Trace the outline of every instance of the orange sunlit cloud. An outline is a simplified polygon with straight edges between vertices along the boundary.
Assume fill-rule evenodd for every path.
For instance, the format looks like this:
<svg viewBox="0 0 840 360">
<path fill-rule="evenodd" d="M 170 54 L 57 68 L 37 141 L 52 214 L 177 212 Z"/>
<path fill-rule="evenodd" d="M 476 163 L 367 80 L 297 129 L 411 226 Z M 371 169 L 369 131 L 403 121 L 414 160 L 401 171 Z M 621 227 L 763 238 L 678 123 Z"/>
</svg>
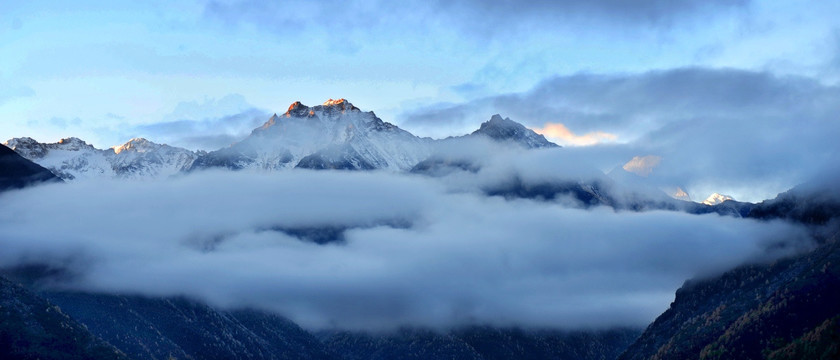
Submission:
<svg viewBox="0 0 840 360">
<path fill-rule="evenodd" d="M 533 131 L 549 138 L 557 140 L 564 145 L 581 146 L 585 146 L 598 144 L 604 142 L 614 141 L 618 137 L 614 134 L 599 131 L 591 132 L 582 135 L 578 135 L 574 133 L 561 123 L 547 123 L 541 128 L 534 128 Z"/>
</svg>

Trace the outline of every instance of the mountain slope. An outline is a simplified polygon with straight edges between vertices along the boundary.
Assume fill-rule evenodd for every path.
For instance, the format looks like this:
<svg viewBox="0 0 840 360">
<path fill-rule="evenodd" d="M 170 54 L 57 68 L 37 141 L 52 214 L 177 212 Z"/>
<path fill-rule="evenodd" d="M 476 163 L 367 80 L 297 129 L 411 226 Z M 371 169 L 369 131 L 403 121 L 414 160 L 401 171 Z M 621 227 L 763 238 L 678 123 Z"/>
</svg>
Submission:
<svg viewBox="0 0 840 360">
<path fill-rule="evenodd" d="M 64 313 L 56 306 L 20 286 L 0 276 L 0 359 L 127 359 L 127 357 L 112 346 L 91 334 L 87 329 Z"/>
<path fill-rule="evenodd" d="M 717 278 L 703 281 L 688 281 L 678 292 L 674 302 L 623 355 L 620 359 L 684 359 L 689 358 L 712 359 L 758 359 L 770 357 L 773 353 L 784 354 L 787 348 L 797 348 L 796 341 L 815 343 L 824 335 L 816 335 L 823 326 L 837 326 L 835 321 L 840 314 L 840 251 L 835 237 L 831 242 L 806 255 L 781 261 L 771 266 L 747 266 L 729 272 Z"/>
<path fill-rule="evenodd" d="M 289 168 L 336 169 L 365 170 L 374 169 L 406 170 L 428 156 L 432 139 L 418 137 L 378 118 L 373 112 L 363 112 L 345 99 L 330 100 L 321 105 L 310 107 L 297 102 L 293 103 L 282 116 L 274 115 L 262 126 L 254 130 L 247 138 L 228 147 L 208 154 L 197 159 L 190 170 L 213 168 L 275 170 Z"/>
<path fill-rule="evenodd" d="M 473 359 L 481 360 L 518 358 L 525 359 L 612 359 L 637 337 L 639 331 L 634 329 L 620 329 L 600 331 L 569 331 L 505 329 L 482 327 L 471 327 L 444 333 L 418 329 L 404 329 L 396 332 L 375 334 L 342 331 L 321 333 L 319 339 L 285 318 L 264 312 L 251 310 L 221 311 L 197 302 L 181 298 L 154 298 L 69 292 L 46 292 L 45 296 L 88 327 L 93 332 L 134 358 L 162 359 L 171 356 L 179 358 L 224 359 L 228 358 L 255 359 Z"/>
<path fill-rule="evenodd" d="M 69 181 L 80 179 L 103 178 L 144 179 L 169 177 L 189 167 L 196 158 L 203 153 L 151 142 L 141 138 L 135 138 L 122 145 L 108 149 L 98 149 L 80 139 L 74 137 L 62 139 L 56 143 L 40 143 L 29 137 L 9 139 L 5 144 L 23 157 L 48 169 L 64 180 Z"/>
<path fill-rule="evenodd" d="M 45 296 L 88 327 L 90 331 L 106 340 L 133 358 L 142 359 L 166 359 L 172 356 L 176 358 L 217 359 L 333 359 L 322 348 L 321 344 L 311 335 L 292 322 L 281 317 L 265 313 L 247 310 L 224 312 L 194 301 L 182 298 L 155 298 L 71 292 L 46 292 Z"/>
<path fill-rule="evenodd" d="M 323 343 L 335 354 L 344 354 L 343 358 L 347 360 L 376 359 L 466 359 L 487 360 L 520 359 L 574 359 L 578 360 L 599 359 L 613 359 L 638 336 L 638 330 L 630 329 L 622 329 L 590 331 L 528 330 L 512 328 L 469 327 L 444 333 L 417 329 L 404 329 L 395 333 L 375 335 L 357 332 L 337 332 L 322 335 Z"/>
<path fill-rule="evenodd" d="M 48 170 L 41 166 L 24 158 L 6 146 L 0 145 L 0 191 L 21 188 L 38 183 L 59 182 L 62 181 Z"/>
<path fill-rule="evenodd" d="M 784 219 L 808 226 L 819 246 L 813 251 L 767 265 L 744 266 L 714 278 L 687 281 L 677 292 L 676 298 L 668 310 L 661 315 L 645 331 L 639 339 L 624 352 L 620 359 L 683 359 L 690 358 L 711 359 L 816 358 L 839 358 L 840 350 L 836 343 L 840 305 L 840 203 L 835 196 L 823 191 L 808 191 L 793 189 L 772 200 L 749 206 L 745 216 L 763 219 Z"/>
</svg>

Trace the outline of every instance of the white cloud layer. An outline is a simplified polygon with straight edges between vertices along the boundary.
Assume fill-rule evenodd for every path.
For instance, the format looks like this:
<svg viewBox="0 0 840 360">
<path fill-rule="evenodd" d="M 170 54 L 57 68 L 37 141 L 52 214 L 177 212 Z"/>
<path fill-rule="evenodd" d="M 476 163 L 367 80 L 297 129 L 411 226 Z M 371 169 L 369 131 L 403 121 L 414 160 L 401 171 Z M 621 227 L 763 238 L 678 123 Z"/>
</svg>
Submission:
<svg viewBox="0 0 840 360">
<path fill-rule="evenodd" d="M 46 263 L 70 269 L 76 276 L 69 287 L 105 292 L 138 293 L 156 296 L 187 295 L 224 307 L 252 306 L 281 313 L 309 328 L 386 329 L 404 325 L 444 327 L 478 323 L 563 328 L 587 328 L 620 325 L 644 326 L 667 307 L 676 289 L 690 277 L 718 272 L 748 261 L 760 261 L 795 250 L 802 234 L 795 228 L 779 222 L 764 223 L 713 215 L 696 216 L 677 212 L 616 212 L 605 207 L 586 210 L 565 207 L 560 203 L 485 197 L 451 177 L 434 179 L 420 176 L 366 173 L 288 171 L 265 174 L 204 172 L 160 182 L 83 182 L 33 188 L 0 194 L 4 206 L 0 210 L 0 267 L 31 263 Z M 348 227 L 343 244 L 315 245 L 269 228 Z M 546 172 L 535 161 L 548 155 L 542 154 L 516 166 L 533 179 Z M 794 246 L 768 254 L 766 245 L 783 240 Z"/>
</svg>

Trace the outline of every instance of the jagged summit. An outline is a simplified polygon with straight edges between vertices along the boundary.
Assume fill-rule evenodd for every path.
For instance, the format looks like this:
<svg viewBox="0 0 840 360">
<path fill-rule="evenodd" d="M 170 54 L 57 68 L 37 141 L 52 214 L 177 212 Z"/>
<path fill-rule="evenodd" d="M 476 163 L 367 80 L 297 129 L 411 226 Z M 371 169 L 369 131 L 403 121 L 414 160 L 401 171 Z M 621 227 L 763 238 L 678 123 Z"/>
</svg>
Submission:
<svg viewBox="0 0 840 360">
<path fill-rule="evenodd" d="M 514 122 L 508 118 L 501 118 L 503 117 L 499 114 L 496 114 L 492 115 L 490 120 L 484 123 L 484 124 L 493 123 L 504 123 L 505 121 L 510 122 Z"/>
<path fill-rule="evenodd" d="M 323 103 L 324 106 L 328 106 L 339 105 L 345 103 L 349 103 L 346 99 L 342 98 L 334 100 L 334 99 L 331 98 L 329 99 Z"/>
<path fill-rule="evenodd" d="M 305 105 L 300 101 L 296 101 L 292 103 L 284 114 L 285 117 L 312 117 L 316 116 L 316 112 L 331 113 L 339 112 L 342 113 L 346 111 L 356 111 L 360 112 L 361 110 L 344 98 L 334 99 L 330 98 L 321 105 L 317 105 L 312 107 Z M 272 117 L 275 121 L 278 120 Z"/>
<path fill-rule="evenodd" d="M 379 118 L 371 111 L 362 111 L 344 98 L 327 100 L 322 105 L 308 106 L 299 101 L 293 102 L 282 116 L 274 115 L 260 127 L 253 130 L 250 136 L 226 148 L 215 151 L 201 157 L 192 165 L 191 170 L 219 167 L 237 170 L 246 169 L 275 170 L 293 167 L 343 169 L 376 169 L 407 170 L 429 155 L 430 139 L 421 139 Z"/>
<path fill-rule="evenodd" d="M 296 101 L 289 106 L 287 112 L 283 115 L 286 117 L 303 117 L 315 115 L 310 111 L 310 108 L 299 101 Z M 271 118 L 274 119 L 274 117 Z"/>
<path fill-rule="evenodd" d="M 505 141 L 514 142 L 529 148 L 541 148 L 560 147 L 549 141 L 543 136 L 527 128 L 523 125 L 508 118 L 503 118 L 498 114 L 494 114 L 489 120 L 481 124 L 480 128 L 471 134 L 473 136 L 486 136 L 497 141 Z"/>
<path fill-rule="evenodd" d="M 93 145 L 89 144 L 86 142 L 76 137 L 70 137 L 68 138 L 64 138 L 60 140 L 57 144 L 61 145 L 64 148 L 68 150 L 78 150 L 87 148 L 88 149 L 94 149 Z"/>
<path fill-rule="evenodd" d="M 20 138 L 14 138 L 7 140 L 4 144 L 25 158 L 33 161 L 45 157 L 50 150 L 76 151 L 85 150 L 96 150 L 93 146 L 76 137 L 70 137 L 61 139 L 55 143 L 41 143 L 34 139 L 29 137 L 22 137 Z"/>
<path fill-rule="evenodd" d="M 87 144 L 86 142 L 77 137 L 67 137 L 69 138 L 64 138 L 60 139 L 58 143 L 61 144 Z"/>
<path fill-rule="evenodd" d="M 19 138 L 12 138 L 5 142 L 4 145 L 13 150 L 19 153 L 26 158 L 31 160 L 41 158 L 47 154 L 47 150 L 45 145 L 30 137 L 21 137 Z"/>
<path fill-rule="evenodd" d="M 137 137 L 132 139 L 125 143 L 121 145 L 112 147 L 115 153 L 118 154 L 125 151 L 146 152 L 154 149 L 159 146 L 159 145 L 141 137 Z"/>
</svg>

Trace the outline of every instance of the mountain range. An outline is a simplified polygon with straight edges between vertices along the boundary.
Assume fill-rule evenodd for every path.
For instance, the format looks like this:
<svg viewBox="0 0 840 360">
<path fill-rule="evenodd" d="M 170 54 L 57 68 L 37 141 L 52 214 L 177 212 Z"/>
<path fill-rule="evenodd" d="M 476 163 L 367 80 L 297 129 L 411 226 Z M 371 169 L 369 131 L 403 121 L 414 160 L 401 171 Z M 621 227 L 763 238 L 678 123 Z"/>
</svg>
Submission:
<svg viewBox="0 0 840 360">
<path fill-rule="evenodd" d="M 345 99 L 334 100 L 330 99 L 323 104 L 310 107 L 294 101 L 283 115 L 274 114 L 261 126 L 253 130 L 249 136 L 227 147 L 210 152 L 196 151 L 154 143 L 142 138 L 135 138 L 124 144 L 107 149 L 98 149 L 78 138 L 65 138 L 56 143 L 42 143 L 30 138 L 14 138 L 3 143 L 22 156 L 48 169 L 66 181 L 99 177 L 110 178 L 143 179 L 163 178 L 180 173 L 215 168 L 238 170 L 278 170 L 290 168 L 407 171 L 428 158 L 443 144 L 471 138 L 483 138 L 526 148 L 549 148 L 558 146 L 523 125 L 496 115 L 471 134 L 440 140 L 419 137 L 379 118 L 371 111 L 365 113 Z"/>
<path fill-rule="evenodd" d="M 78 138 L 72 137 L 63 139 L 55 143 L 40 143 L 30 137 L 10 139 L 3 144 L 24 157 L 44 167 L 65 181 L 70 181 L 97 178 L 118 178 L 127 179 L 164 178 L 186 170 L 203 152 L 196 152 L 166 145 L 157 144 L 142 138 L 135 138 L 122 145 L 106 149 L 98 149 Z"/>
<path fill-rule="evenodd" d="M 805 184 L 760 203 L 737 202 L 724 195 L 715 194 L 702 203 L 678 200 L 664 194 L 635 194 L 628 199 L 616 197 L 610 175 L 590 180 L 537 180 L 520 177 L 480 186 L 485 195 L 551 201 L 563 197 L 574 199 L 580 207 L 607 206 L 619 211 L 669 210 L 747 218 L 753 221 L 783 220 L 804 227 L 814 242 L 813 250 L 769 263 L 748 264 L 715 276 L 687 280 L 677 292 L 673 304 L 645 329 L 616 329 L 569 331 L 470 326 L 444 331 L 408 327 L 393 333 L 371 333 L 359 331 L 308 331 L 282 316 L 250 309 L 218 309 L 189 298 L 165 298 L 63 291 L 41 285 L 66 275 L 60 270 L 31 265 L 0 270 L 0 358 L 31 359 L 387 359 L 696 359 L 840 359 L 840 201 L 824 178 L 818 186 Z M 275 115 L 241 141 L 212 152 L 194 151 L 154 143 L 139 138 L 109 149 L 97 149 L 76 137 L 45 145 L 30 138 L 14 138 L 0 146 L 0 191 L 56 182 L 99 178 L 154 179 L 213 168 L 252 171 L 277 171 L 290 168 L 395 171 L 442 177 L 453 171 L 475 172 L 483 165 L 468 157 L 448 156 L 445 147 L 478 140 L 525 149 L 558 147 L 520 124 L 496 115 L 471 134 L 439 140 L 417 137 L 339 98 L 311 108 L 294 102 L 282 116 Z M 298 238 L 320 244 L 341 241 L 344 228 L 276 229 Z M 613 177 L 630 176 L 619 171 Z"/>
</svg>

